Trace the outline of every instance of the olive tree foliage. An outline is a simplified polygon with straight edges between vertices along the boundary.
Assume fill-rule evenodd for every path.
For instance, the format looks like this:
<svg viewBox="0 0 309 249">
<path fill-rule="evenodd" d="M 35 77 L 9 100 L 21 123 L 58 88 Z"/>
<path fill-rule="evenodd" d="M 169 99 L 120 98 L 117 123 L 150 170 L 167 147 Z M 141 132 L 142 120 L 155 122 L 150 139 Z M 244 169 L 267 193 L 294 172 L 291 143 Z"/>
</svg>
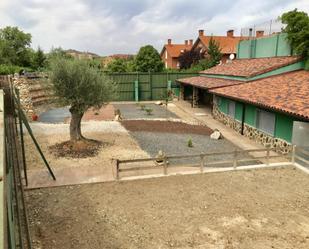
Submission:
<svg viewBox="0 0 309 249">
<path fill-rule="evenodd" d="M 307 13 L 293 9 L 295 10 L 284 13 L 281 17 L 282 23 L 286 24 L 286 27 L 282 30 L 287 34 L 287 38 L 294 52 L 298 55 L 302 56 L 305 60 L 306 66 L 305 65 L 306 70 L 309 70 L 309 17 Z"/>
<path fill-rule="evenodd" d="M 50 62 L 50 79 L 56 96 L 58 96 L 63 103 L 70 106 L 71 119 L 70 124 L 70 139 L 74 141 L 84 139 L 81 132 L 81 120 L 84 114 L 90 107 L 99 108 L 106 103 L 115 97 L 116 89 L 116 84 L 103 74 L 99 73 L 97 69 L 91 67 L 87 61 L 81 60 L 66 59 L 62 57 L 58 57 Z"/>
</svg>

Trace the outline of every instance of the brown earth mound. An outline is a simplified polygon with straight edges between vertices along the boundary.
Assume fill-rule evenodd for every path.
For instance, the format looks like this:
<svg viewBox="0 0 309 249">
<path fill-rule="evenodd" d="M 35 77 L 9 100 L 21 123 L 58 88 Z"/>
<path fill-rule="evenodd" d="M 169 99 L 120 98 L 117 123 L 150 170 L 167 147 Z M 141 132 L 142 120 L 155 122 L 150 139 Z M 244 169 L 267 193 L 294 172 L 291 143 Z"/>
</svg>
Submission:
<svg viewBox="0 0 309 249">
<path fill-rule="evenodd" d="M 209 127 L 201 125 L 192 125 L 180 122 L 165 121 L 143 120 L 125 120 L 120 123 L 128 130 L 131 131 L 142 131 L 157 132 L 178 133 L 187 133 L 194 134 L 209 135 L 213 132 Z"/>
<path fill-rule="evenodd" d="M 103 146 L 107 146 L 108 144 L 100 141 L 89 139 L 83 139 L 85 140 L 75 141 L 66 141 L 50 146 L 49 147 L 50 152 L 54 154 L 57 157 L 65 157 L 80 158 L 93 157 L 97 155 L 99 151 L 99 149 Z"/>
</svg>

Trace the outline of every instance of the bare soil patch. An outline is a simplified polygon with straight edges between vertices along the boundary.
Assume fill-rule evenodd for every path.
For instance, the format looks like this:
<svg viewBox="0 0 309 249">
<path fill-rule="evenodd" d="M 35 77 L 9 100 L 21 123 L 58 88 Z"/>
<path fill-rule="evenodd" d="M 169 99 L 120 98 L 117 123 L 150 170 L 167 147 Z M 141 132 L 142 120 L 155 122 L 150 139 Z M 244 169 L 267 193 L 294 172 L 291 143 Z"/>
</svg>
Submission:
<svg viewBox="0 0 309 249">
<path fill-rule="evenodd" d="M 30 220 L 30 226 L 35 248 L 49 249 L 53 248 L 62 249 L 72 248 L 111 249 L 143 248 L 148 249 L 184 248 L 237 249 L 268 249 L 275 248 L 286 249 L 290 248 L 305 249 L 309 248 L 309 183 L 308 176 L 297 170 L 291 168 L 281 169 L 270 169 L 171 177 L 134 181 L 93 184 L 26 191 L 26 199 Z"/>
<path fill-rule="evenodd" d="M 76 141 L 72 141 L 70 140 L 55 144 L 49 147 L 50 152 L 54 154 L 57 157 L 64 157 L 81 158 L 92 157 L 96 156 L 101 148 L 109 145 L 108 143 L 104 143 L 104 142 L 91 139 L 82 139 L 84 140 Z"/>
<path fill-rule="evenodd" d="M 208 127 L 204 125 L 193 125 L 181 122 L 164 121 L 150 120 L 123 120 L 125 121 L 121 121 L 121 123 L 127 130 L 132 131 L 143 131 L 156 132 L 177 133 L 187 133 L 191 134 L 210 135 L 213 131 Z"/>
</svg>

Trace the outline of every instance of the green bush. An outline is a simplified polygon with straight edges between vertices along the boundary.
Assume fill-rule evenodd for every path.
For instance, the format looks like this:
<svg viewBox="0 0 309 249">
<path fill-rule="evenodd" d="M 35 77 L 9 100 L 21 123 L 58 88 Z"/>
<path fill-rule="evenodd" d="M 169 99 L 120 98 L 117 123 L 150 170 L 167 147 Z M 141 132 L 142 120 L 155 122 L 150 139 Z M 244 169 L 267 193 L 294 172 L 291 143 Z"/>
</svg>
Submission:
<svg viewBox="0 0 309 249">
<path fill-rule="evenodd" d="M 153 111 L 153 109 L 151 108 L 145 108 L 145 110 L 147 114 L 147 115 L 151 115 Z"/>
<path fill-rule="evenodd" d="M 19 73 L 23 68 L 18 66 L 12 65 L 0 64 L 0 75 L 7 75 L 17 73 Z"/>
</svg>

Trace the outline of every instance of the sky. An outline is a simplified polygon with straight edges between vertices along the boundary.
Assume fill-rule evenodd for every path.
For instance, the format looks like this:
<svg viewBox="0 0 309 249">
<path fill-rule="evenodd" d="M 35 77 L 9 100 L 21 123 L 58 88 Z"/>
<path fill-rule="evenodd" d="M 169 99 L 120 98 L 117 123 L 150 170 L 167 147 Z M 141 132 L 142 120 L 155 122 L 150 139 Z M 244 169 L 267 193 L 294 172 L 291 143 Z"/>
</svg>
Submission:
<svg viewBox="0 0 309 249">
<path fill-rule="evenodd" d="M 102 55 L 108 55 L 122 53 L 136 54 L 139 48 L 144 45 L 150 44 L 160 51 L 167 39 L 171 38 L 173 43 L 182 43 L 187 39 L 197 39 L 198 29 L 204 29 L 206 34 L 225 35 L 227 30 L 234 29 L 236 34 L 240 33 L 241 28 L 248 27 L 255 24 L 259 24 L 276 18 L 286 11 L 296 8 L 303 11 L 309 12 L 309 0 L 260 0 L 256 1 L 250 0 L 0 0 L 0 28 L 7 26 L 17 26 L 24 31 L 32 34 L 32 47 L 36 48 L 39 46 L 48 52 L 52 47 L 61 47 L 65 49 L 73 49 L 92 52 Z"/>
</svg>

